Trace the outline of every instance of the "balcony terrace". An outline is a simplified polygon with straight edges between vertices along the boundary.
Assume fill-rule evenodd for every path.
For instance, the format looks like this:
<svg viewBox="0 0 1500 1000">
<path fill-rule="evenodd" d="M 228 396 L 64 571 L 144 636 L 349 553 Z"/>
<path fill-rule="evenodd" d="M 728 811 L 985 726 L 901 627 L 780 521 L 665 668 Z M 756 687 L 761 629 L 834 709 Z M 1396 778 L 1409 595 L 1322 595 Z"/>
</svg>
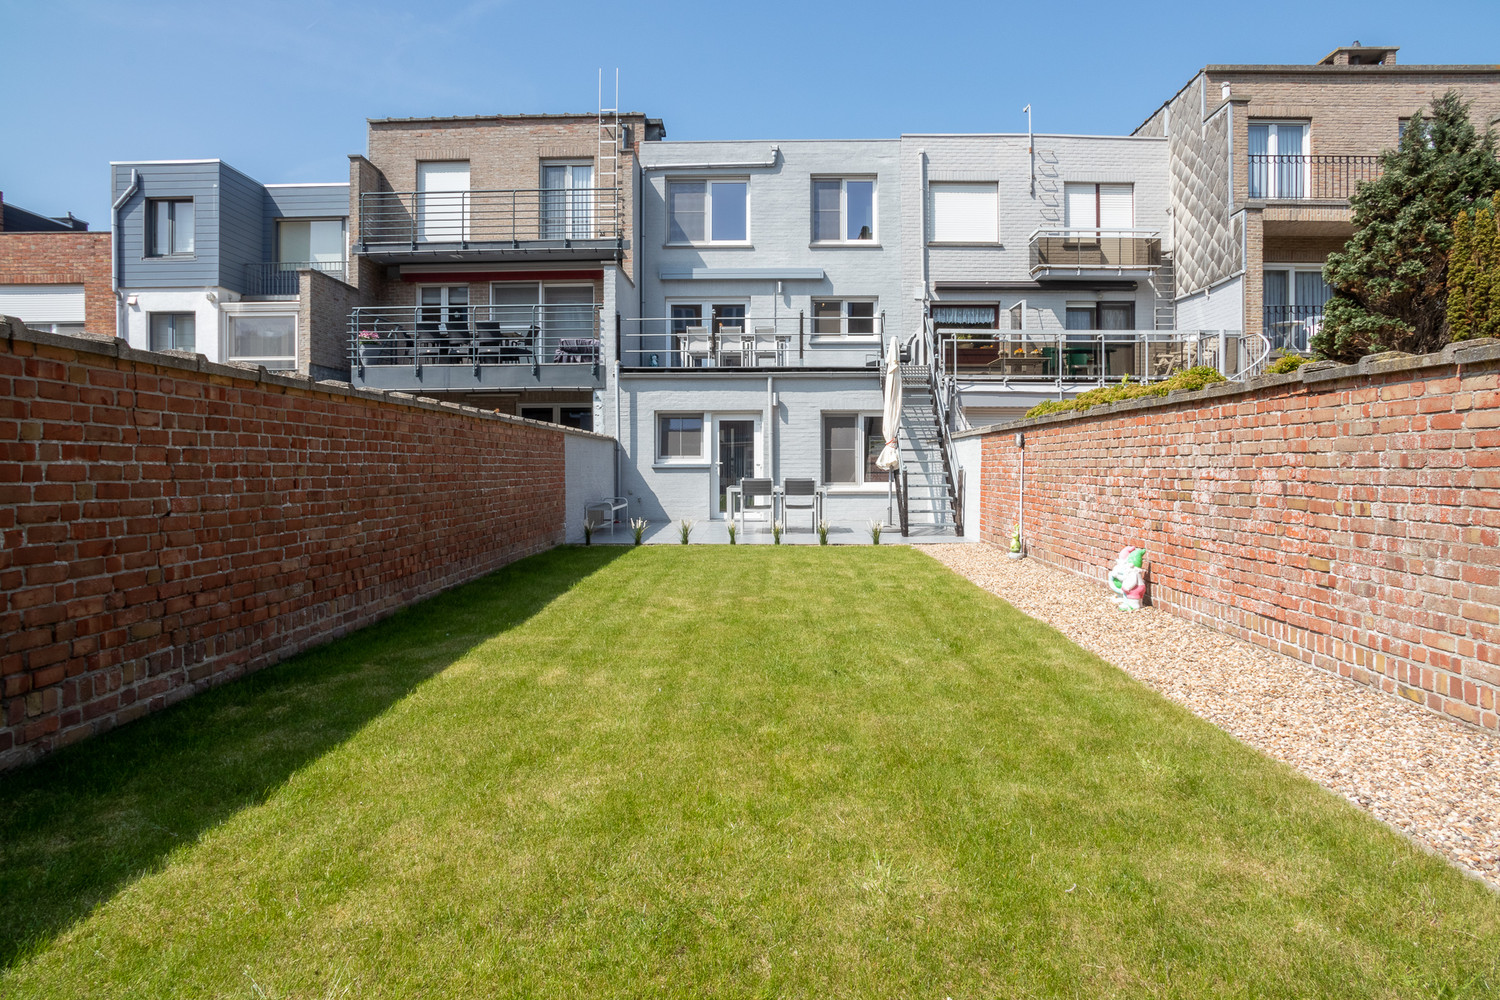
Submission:
<svg viewBox="0 0 1500 1000">
<path fill-rule="evenodd" d="M 1258 372 L 1270 350 L 1265 338 L 1259 335 L 1246 336 L 1236 331 L 1166 331 L 1118 330 L 1096 331 L 1011 331 L 982 336 L 972 331 L 937 330 L 940 375 L 943 379 L 1010 387 L 1041 387 L 1050 384 L 1060 391 L 1120 382 L 1127 377 L 1136 382 L 1159 381 L 1193 366 L 1211 366 L 1230 379 L 1242 379 Z"/>
<path fill-rule="evenodd" d="M 286 261 L 245 264 L 243 280 L 243 295 L 259 297 L 296 297 L 299 293 L 298 272 L 304 270 L 316 270 L 342 281 L 346 279 L 346 263 L 342 260 L 329 261 Z"/>
<path fill-rule="evenodd" d="M 360 307 L 350 312 L 349 353 L 353 384 L 383 389 L 441 391 L 536 388 L 596 389 L 604 386 L 601 365 L 601 303 L 547 305 Z"/>
<path fill-rule="evenodd" d="M 626 245 L 622 195 L 613 188 L 583 189 L 485 190 L 454 192 L 363 192 L 354 252 L 381 263 L 460 260 L 485 261 L 532 259 L 543 256 L 596 260 L 617 260 Z"/>
<path fill-rule="evenodd" d="M 1056 229 L 1034 231 L 1030 237 L 1030 273 L 1033 278 L 1065 279 L 1072 277 L 1096 278 L 1103 274 L 1120 277 L 1144 279 L 1161 266 L 1161 241 L 1158 232 L 1143 230 Z"/>
<path fill-rule="evenodd" d="M 1247 197 L 1252 200 L 1281 201 L 1327 201 L 1346 202 L 1360 183 L 1376 179 L 1381 171 L 1379 155 L 1247 154 Z"/>
<path fill-rule="evenodd" d="M 627 369 L 674 371 L 686 373 L 712 371 L 731 373 L 748 369 L 873 369 L 879 366 L 883 348 L 884 314 L 868 318 L 812 317 L 799 313 L 795 315 L 715 317 L 709 320 L 660 317 L 622 320 L 620 349 L 621 363 Z"/>
</svg>

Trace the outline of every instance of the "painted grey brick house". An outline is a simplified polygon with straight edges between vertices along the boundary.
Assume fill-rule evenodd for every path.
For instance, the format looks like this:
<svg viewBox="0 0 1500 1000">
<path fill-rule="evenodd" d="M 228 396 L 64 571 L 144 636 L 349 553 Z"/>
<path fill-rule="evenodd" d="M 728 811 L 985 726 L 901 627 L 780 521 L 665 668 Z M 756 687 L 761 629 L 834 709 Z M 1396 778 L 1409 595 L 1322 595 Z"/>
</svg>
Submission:
<svg viewBox="0 0 1500 1000">
<path fill-rule="evenodd" d="M 880 449 L 881 378 L 878 364 L 886 338 L 914 333 L 902 293 L 900 240 L 903 199 L 898 140 L 659 142 L 644 148 L 641 161 L 639 318 L 623 322 L 618 404 L 624 491 L 637 517 L 719 519 L 728 513 L 728 490 L 744 477 L 813 479 L 827 488 L 825 515 L 846 525 L 888 515 L 890 475 L 873 466 Z"/>
<path fill-rule="evenodd" d="M 348 378 L 343 330 L 325 323 L 315 334 L 315 315 L 343 302 L 352 291 L 346 283 L 348 183 L 262 184 L 219 159 L 111 163 L 114 235 L 113 262 L 119 310 L 117 333 L 138 348 L 192 351 L 216 361 L 248 363 L 327 378 Z"/>
</svg>

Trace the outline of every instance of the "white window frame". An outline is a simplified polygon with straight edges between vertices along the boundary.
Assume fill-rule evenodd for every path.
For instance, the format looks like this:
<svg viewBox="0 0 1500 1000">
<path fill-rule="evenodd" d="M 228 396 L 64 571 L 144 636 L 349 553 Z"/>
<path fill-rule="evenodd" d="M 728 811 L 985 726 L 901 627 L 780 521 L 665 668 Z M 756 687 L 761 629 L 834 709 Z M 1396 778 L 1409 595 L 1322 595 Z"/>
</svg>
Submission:
<svg viewBox="0 0 1500 1000">
<path fill-rule="evenodd" d="M 1126 232 L 1134 232 L 1136 214 L 1134 182 L 1115 182 L 1065 181 L 1064 186 L 1064 194 L 1065 228 L 1068 233 L 1090 232 L 1096 235 Z M 1119 227 L 1103 226 L 1102 221 L 1104 187 L 1125 187 L 1130 189 L 1130 201 L 1131 217 L 1125 226 Z M 1089 187 L 1093 189 L 1094 199 L 1094 217 L 1092 223 L 1085 223 L 1081 220 L 1074 219 L 1066 215 L 1070 203 L 1067 197 L 1068 187 Z"/>
<path fill-rule="evenodd" d="M 1247 196 L 1260 200 L 1306 200 L 1311 190 L 1310 175 L 1312 140 L 1312 129 L 1310 120 L 1252 119 L 1247 122 L 1247 129 L 1258 126 L 1268 126 L 1266 155 L 1272 158 L 1266 164 L 1265 190 L 1253 195 L 1249 195 L 1249 183 L 1255 174 L 1247 169 Z M 1302 157 L 1301 184 L 1302 196 L 1287 196 L 1279 191 L 1279 171 L 1275 157 L 1282 155 L 1279 151 L 1279 129 L 1285 127 L 1295 127 L 1301 130 L 1303 138 L 1301 153 L 1286 155 L 1297 155 Z"/>
<path fill-rule="evenodd" d="M 237 302 L 220 304 L 225 319 L 220 325 L 222 330 L 220 356 L 229 362 L 263 365 L 269 370 L 296 370 L 299 362 L 302 332 L 299 319 L 293 303 L 279 302 Z M 257 357 L 236 355 L 232 353 L 234 323 L 238 318 L 256 316 L 290 316 L 293 320 L 293 343 L 291 355 Z M 266 363 L 290 360 L 290 365 L 282 367 Z"/>
<path fill-rule="evenodd" d="M 998 181 L 928 181 L 926 194 L 931 238 L 927 241 L 929 245 L 946 246 L 1002 246 L 1001 235 L 999 185 Z M 937 196 L 938 190 L 950 190 L 957 187 L 984 188 L 993 191 L 995 200 L 994 239 L 944 239 L 938 232 Z"/>
<path fill-rule="evenodd" d="M 598 167 L 592 159 L 580 158 L 543 158 L 538 163 L 538 187 L 540 194 L 540 235 L 546 239 L 594 239 L 598 212 L 595 196 L 598 182 Z M 590 167 L 590 185 L 584 189 L 585 195 L 581 200 L 575 192 L 573 167 Z M 564 167 L 565 184 L 560 188 L 548 188 L 543 181 L 548 167 Z M 562 217 L 550 219 L 547 214 L 551 209 L 549 198 L 550 192 L 558 192 Z M 560 235 L 551 235 L 554 226 L 561 226 Z"/>
<path fill-rule="evenodd" d="M 708 440 L 713 425 L 712 414 L 702 411 L 668 410 L 660 410 L 653 413 L 653 444 L 654 464 L 664 466 L 688 466 L 699 467 L 711 465 L 711 459 L 706 455 Z M 676 455 L 670 456 L 662 454 L 662 423 L 665 419 L 696 418 L 700 421 L 700 445 L 697 455 Z"/>
<path fill-rule="evenodd" d="M 818 453 L 819 465 L 819 480 L 830 493 L 883 493 L 889 490 L 889 481 L 866 481 L 868 455 L 862 455 L 860 461 L 856 462 L 856 481 L 833 481 L 828 478 L 827 457 L 827 418 L 832 417 L 856 417 L 863 432 L 867 421 L 872 419 L 878 422 L 884 418 L 879 411 L 834 409 L 821 411 L 819 421 Z M 861 433 L 861 441 L 868 441 L 866 435 Z"/>
<path fill-rule="evenodd" d="M 860 342 L 879 342 L 882 334 L 878 296 L 840 296 L 810 296 L 808 317 L 811 321 L 810 339 L 815 343 L 831 339 Z M 849 333 L 850 320 L 849 307 L 851 303 L 870 304 L 872 308 L 871 322 L 873 329 L 868 333 Z M 816 304 L 820 302 L 838 302 L 840 306 L 839 329 L 837 333 L 820 332 L 817 328 L 821 322 L 826 322 L 828 318 L 816 316 Z"/>
<path fill-rule="evenodd" d="M 812 228 L 810 243 L 815 247 L 845 246 L 858 247 L 878 247 L 880 234 L 878 205 L 879 191 L 878 177 L 873 175 L 814 175 L 810 181 L 810 224 Z M 816 218 L 815 203 L 811 199 L 811 193 L 819 182 L 838 182 L 840 186 L 838 231 L 841 235 L 836 239 L 818 239 L 816 232 Z M 848 186 L 849 182 L 869 182 L 871 186 L 871 236 L 867 239 L 847 239 L 848 223 Z"/>
<path fill-rule="evenodd" d="M 451 310 L 462 309 L 465 313 L 465 327 L 474 320 L 473 310 L 475 307 L 473 286 L 465 283 L 447 282 L 449 283 L 435 283 L 417 284 L 415 292 L 415 302 L 416 318 L 419 323 L 433 322 L 424 318 L 424 310 L 433 309 L 440 310 L 441 319 L 437 320 L 445 330 L 453 322 Z M 449 303 L 449 293 L 452 288 L 465 288 L 467 293 L 467 302 L 457 305 Z M 424 289 L 437 288 L 441 290 L 441 302 L 436 305 L 422 302 Z"/>
<path fill-rule="evenodd" d="M 666 223 L 664 247 L 693 247 L 702 246 L 725 247 L 749 247 L 752 243 L 752 225 L 751 188 L 749 176 L 672 176 L 666 178 L 664 189 L 665 199 Z M 673 241 L 672 236 L 673 224 L 671 190 L 673 184 L 701 183 L 705 185 L 704 200 L 704 238 L 700 241 Z M 713 185 L 743 183 L 745 187 L 745 237 L 739 240 L 716 240 L 712 239 L 713 227 Z"/>
</svg>

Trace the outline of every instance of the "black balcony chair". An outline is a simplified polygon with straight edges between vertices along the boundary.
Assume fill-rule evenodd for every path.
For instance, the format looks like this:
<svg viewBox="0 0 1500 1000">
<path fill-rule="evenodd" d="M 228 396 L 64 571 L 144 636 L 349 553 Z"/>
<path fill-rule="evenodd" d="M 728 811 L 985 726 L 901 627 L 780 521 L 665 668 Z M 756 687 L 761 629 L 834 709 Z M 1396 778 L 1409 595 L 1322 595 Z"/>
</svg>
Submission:
<svg viewBox="0 0 1500 1000">
<path fill-rule="evenodd" d="M 499 321 L 485 320 L 475 322 L 475 364 L 497 364 L 501 362 L 505 344 L 503 326 Z"/>
</svg>

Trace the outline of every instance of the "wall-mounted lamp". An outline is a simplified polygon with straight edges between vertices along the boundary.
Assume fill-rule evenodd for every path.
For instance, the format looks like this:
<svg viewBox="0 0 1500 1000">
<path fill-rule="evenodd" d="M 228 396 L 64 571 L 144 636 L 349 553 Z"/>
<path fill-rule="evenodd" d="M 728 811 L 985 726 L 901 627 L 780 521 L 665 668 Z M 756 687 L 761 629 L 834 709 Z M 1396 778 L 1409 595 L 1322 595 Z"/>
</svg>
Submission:
<svg viewBox="0 0 1500 1000">
<path fill-rule="evenodd" d="M 206 293 L 206 299 L 211 303 L 217 302 L 217 297 L 216 293 L 210 291 Z"/>
<path fill-rule="evenodd" d="M 135 294 L 129 294 L 126 299 L 126 302 L 129 307 L 134 307 L 138 306 L 138 296 Z"/>
</svg>

